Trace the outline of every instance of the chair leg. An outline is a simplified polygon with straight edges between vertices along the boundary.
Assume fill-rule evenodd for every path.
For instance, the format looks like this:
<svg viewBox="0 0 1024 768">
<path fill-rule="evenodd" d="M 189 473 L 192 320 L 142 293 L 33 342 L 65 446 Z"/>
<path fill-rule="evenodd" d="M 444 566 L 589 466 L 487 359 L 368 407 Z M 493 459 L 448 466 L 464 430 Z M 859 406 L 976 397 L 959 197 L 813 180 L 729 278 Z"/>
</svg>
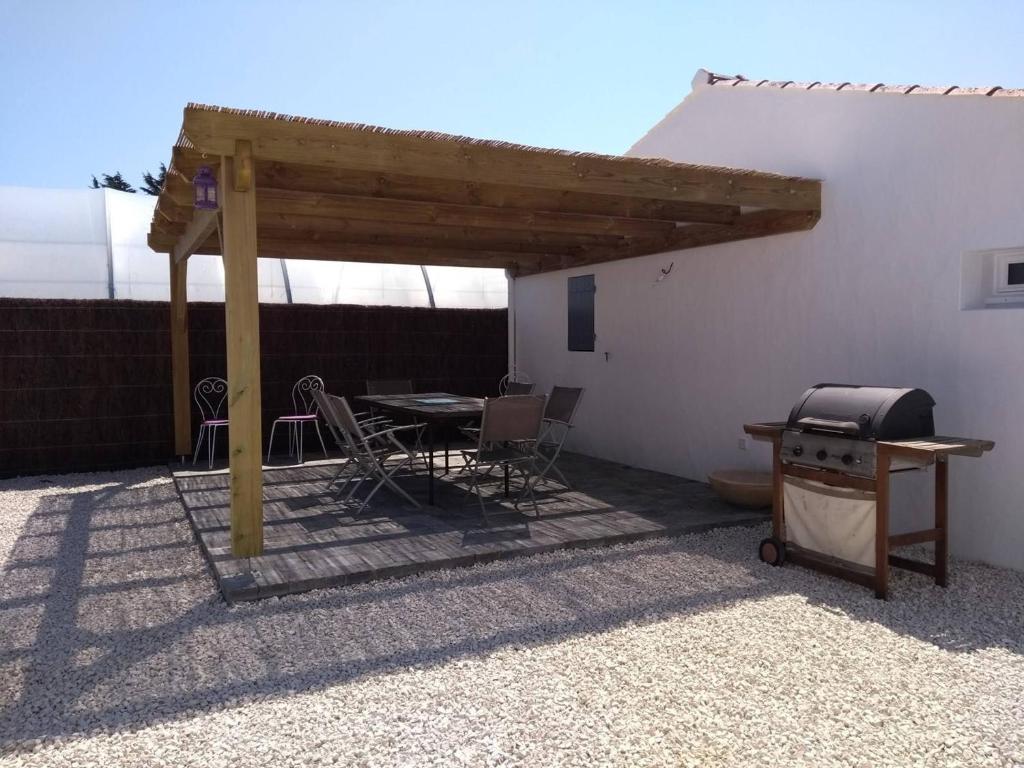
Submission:
<svg viewBox="0 0 1024 768">
<path fill-rule="evenodd" d="M 272 423 L 272 427 L 268 443 L 268 448 L 266 458 L 266 462 L 269 464 L 274 435 L 278 420 L 276 420 Z"/>
<path fill-rule="evenodd" d="M 324 441 L 320 430 L 318 421 L 313 423 L 315 424 L 317 435 L 321 444 L 325 459 L 328 458 L 328 455 Z"/>
<path fill-rule="evenodd" d="M 554 473 L 562 484 L 568 490 L 572 489 L 571 485 L 564 475 L 558 468 L 556 465 L 552 464 L 550 471 Z"/>
<path fill-rule="evenodd" d="M 399 486 L 394 481 L 392 476 L 411 460 L 407 458 L 400 461 L 390 472 L 386 472 L 383 466 L 378 463 L 373 472 L 379 477 L 379 481 L 363 501 L 361 505 L 355 514 L 359 515 L 369 503 L 375 494 L 385 485 L 410 502 L 416 509 L 421 508 L 421 505 L 417 502 Z"/>
<path fill-rule="evenodd" d="M 200 426 L 199 433 L 195 450 L 193 458 L 193 467 L 196 463 L 197 459 L 203 440 L 205 432 L 206 426 L 201 424 Z"/>
<path fill-rule="evenodd" d="M 303 462 L 303 449 L 304 427 L 305 422 L 298 422 L 296 426 L 297 432 L 297 461 L 300 466 Z"/>
<path fill-rule="evenodd" d="M 208 456 L 208 470 L 212 470 L 213 459 L 214 455 L 214 449 L 216 440 L 217 428 L 220 425 L 215 425 L 210 428 L 207 438 Z"/>
</svg>

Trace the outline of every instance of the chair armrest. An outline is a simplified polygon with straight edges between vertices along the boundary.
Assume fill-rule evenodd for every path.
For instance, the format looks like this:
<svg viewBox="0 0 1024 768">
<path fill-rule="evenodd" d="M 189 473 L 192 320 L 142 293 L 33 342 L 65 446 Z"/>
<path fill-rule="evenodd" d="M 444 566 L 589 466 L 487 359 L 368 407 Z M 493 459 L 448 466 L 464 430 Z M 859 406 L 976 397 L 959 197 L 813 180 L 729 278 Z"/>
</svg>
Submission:
<svg viewBox="0 0 1024 768">
<path fill-rule="evenodd" d="M 364 439 L 368 440 L 393 434 L 393 433 L 405 430 L 413 429 L 417 427 L 417 425 L 411 424 L 409 425 L 402 425 L 394 426 L 384 430 L 364 435 Z"/>
</svg>

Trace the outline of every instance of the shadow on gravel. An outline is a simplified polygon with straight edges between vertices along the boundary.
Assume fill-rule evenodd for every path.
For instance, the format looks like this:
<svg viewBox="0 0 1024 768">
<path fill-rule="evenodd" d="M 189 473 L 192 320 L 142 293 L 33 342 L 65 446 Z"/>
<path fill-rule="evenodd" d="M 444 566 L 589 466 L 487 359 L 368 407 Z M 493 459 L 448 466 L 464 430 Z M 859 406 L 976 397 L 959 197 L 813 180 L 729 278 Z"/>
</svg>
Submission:
<svg viewBox="0 0 1024 768">
<path fill-rule="evenodd" d="M 756 561 L 757 529 L 734 529 L 704 536 L 652 540 L 623 547 L 566 552 L 231 607 L 221 601 L 205 569 L 172 483 L 157 469 L 109 475 L 122 480 L 92 490 L 48 485 L 0 575 L 0 749 L 18 749 L 28 740 L 136 728 L 269 697 L 280 697 L 414 667 L 440 666 L 468 658 L 717 609 L 743 601 L 789 595 L 955 652 L 997 647 L 1024 653 L 1024 574 L 955 562 L 950 590 L 941 590 L 915 575 L 896 575 L 890 602 L 876 601 L 869 591 L 796 568 L 772 569 Z"/>
</svg>

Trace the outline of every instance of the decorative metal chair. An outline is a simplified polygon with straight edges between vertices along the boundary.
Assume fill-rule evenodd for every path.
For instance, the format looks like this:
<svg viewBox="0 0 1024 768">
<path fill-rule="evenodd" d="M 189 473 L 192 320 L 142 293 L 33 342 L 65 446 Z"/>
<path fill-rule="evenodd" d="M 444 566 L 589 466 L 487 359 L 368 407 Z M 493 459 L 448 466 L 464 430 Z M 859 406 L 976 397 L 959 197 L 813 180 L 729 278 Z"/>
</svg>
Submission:
<svg viewBox="0 0 1024 768">
<path fill-rule="evenodd" d="M 511 395 L 524 395 L 533 393 L 534 385 L 530 376 L 525 373 L 514 368 L 511 372 L 507 374 L 499 381 L 498 390 L 500 396 Z"/>
<path fill-rule="evenodd" d="M 194 400 L 199 410 L 200 416 L 199 433 L 193 460 L 195 466 L 204 438 L 207 443 L 208 469 L 212 469 L 216 432 L 219 427 L 228 427 L 228 420 L 226 414 L 227 383 L 225 379 L 217 377 L 208 377 L 199 381 L 194 389 Z"/>
<path fill-rule="evenodd" d="M 462 451 L 467 470 L 473 472 L 468 492 L 476 494 L 484 520 L 488 520 L 482 493 L 479 486 L 481 474 L 486 478 L 495 467 L 501 466 L 504 471 L 504 487 L 506 497 L 509 489 L 510 471 L 517 471 L 524 479 L 524 487 L 515 503 L 516 509 L 524 495 L 528 496 L 533 504 L 536 518 L 540 515 L 533 493 L 531 478 L 536 469 L 537 455 L 533 445 L 538 440 L 541 431 L 546 398 L 527 394 L 485 399 L 477 446 L 475 450 Z"/>
<path fill-rule="evenodd" d="M 345 398 L 318 392 L 317 397 L 321 405 L 323 414 L 339 437 L 343 439 L 349 459 L 346 468 L 351 468 L 351 475 L 345 480 L 352 485 L 342 502 L 347 504 L 367 479 L 376 478 L 378 482 L 353 513 L 358 516 L 365 508 L 380 488 L 386 486 L 418 509 L 422 506 L 394 481 L 395 474 L 415 458 L 413 453 L 396 438 L 395 433 L 413 428 L 413 425 L 393 426 L 376 431 L 366 432 L 351 410 Z M 376 429 L 378 425 L 370 425 L 370 429 Z"/>
<path fill-rule="evenodd" d="M 297 381 L 292 389 L 291 395 L 294 413 L 279 417 L 273 422 L 267 452 L 267 462 L 269 462 L 276 426 L 280 423 L 287 424 L 289 436 L 289 455 L 293 455 L 293 447 L 299 464 L 303 463 L 304 428 L 307 423 L 312 423 L 316 430 L 325 458 L 327 457 L 326 447 L 319 427 L 318 404 L 312 393 L 324 390 L 323 380 L 318 375 L 307 375 Z"/>
</svg>

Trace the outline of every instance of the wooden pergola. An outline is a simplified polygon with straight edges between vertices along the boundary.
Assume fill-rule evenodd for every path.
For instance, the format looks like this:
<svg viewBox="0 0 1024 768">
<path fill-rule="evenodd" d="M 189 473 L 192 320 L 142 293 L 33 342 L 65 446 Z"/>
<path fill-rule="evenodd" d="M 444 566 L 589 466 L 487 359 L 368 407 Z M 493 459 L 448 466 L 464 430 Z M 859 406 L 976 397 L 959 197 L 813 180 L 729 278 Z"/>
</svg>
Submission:
<svg viewBox="0 0 1024 768">
<path fill-rule="evenodd" d="M 674 250 L 810 229 L 820 219 L 820 181 L 760 172 L 674 163 L 660 160 L 547 150 L 493 141 L 189 104 L 154 214 L 148 242 L 154 250 L 170 254 L 172 367 L 176 454 L 187 455 L 192 450 L 186 282 L 187 259 L 194 253 L 222 253 L 225 277 L 232 547 L 238 557 L 262 553 L 262 457 L 257 257 L 504 268 L 515 277 Z M 203 164 L 218 172 L 219 211 L 194 209 L 192 179 Z"/>
</svg>

